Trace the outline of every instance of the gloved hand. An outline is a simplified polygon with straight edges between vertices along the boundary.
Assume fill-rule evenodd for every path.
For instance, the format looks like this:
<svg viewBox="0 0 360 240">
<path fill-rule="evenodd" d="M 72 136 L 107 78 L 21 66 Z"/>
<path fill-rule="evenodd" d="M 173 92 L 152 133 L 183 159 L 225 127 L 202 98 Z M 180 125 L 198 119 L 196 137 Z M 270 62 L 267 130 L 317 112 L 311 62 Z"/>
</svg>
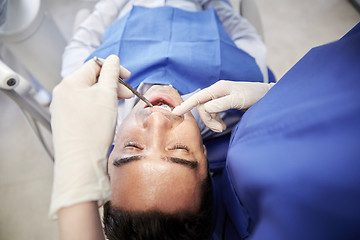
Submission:
<svg viewBox="0 0 360 240">
<path fill-rule="evenodd" d="M 118 57 L 112 55 L 106 59 L 101 69 L 94 60 L 90 60 L 78 70 L 63 80 L 53 91 L 53 99 L 50 107 L 51 115 L 51 121 L 55 154 L 54 179 L 50 211 L 50 217 L 54 218 L 60 208 L 73 205 L 81 202 L 96 201 L 100 204 L 110 199 L 111 195 L 110 185 L 106 171 L 106 158 L 114 136 L 115 127 L 117 120 L 117 100 L 131 97 L 133 93 L 118 82 L 118 76 L 129 78 L 130 72 L 120 66 Z"/>
<path fill-rule="evenodd" d="M 242 82 L 228 81 L 222 80 L 196 93 L 190 97 L 171 112 L 176 115 L 182 115 L 198 105 L 198 112 L 205 125 L 212 130 L 216 132 L 221 132 L 226 129 L 226 125 L 217 114 L 217 113 L 225 111 L 229 109 L 236 109 L 240 110 L 247 109 L 250 107 L 260 99 L 270 90 L 274 83 Z"/>
</svg>

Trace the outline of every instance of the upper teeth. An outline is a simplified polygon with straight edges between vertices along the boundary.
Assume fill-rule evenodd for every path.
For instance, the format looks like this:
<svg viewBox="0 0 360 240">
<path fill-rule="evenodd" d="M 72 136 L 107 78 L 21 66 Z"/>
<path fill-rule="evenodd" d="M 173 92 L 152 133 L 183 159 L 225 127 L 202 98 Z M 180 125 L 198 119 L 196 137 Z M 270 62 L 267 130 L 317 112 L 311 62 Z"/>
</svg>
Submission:
<svg viewBox="0 0 360 240">
<path fill-rule="evenodd" d="M 171 112 L 172 111 L 171 107 L 165 104 L 162 105 L 154 106 L 155 107 L 161 108 L 167 110 Z"/>
</svg>

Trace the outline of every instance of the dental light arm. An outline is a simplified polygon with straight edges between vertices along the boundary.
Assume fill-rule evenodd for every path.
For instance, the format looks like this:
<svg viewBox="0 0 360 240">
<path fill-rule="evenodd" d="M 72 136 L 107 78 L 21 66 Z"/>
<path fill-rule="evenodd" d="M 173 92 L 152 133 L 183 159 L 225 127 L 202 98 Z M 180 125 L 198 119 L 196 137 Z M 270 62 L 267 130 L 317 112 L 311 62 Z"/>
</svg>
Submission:
<svg viewBox="0 0 360 240">
<path fill-rule="evenodd" d="M 14 72 L 4 63 L 0 60 L 0 89 L 11 90 L 13 89 L 19 84 L 20 80 L 18 75 Z"/>
<path fill-rule="evenodd" d="M 29 122 L 30 126 L 34 131 L 39 140 L 46 150 L 50 157 L 52 157 L 51 153 L 44 141 L 43 137 L 38 127 L 38 123 L 40 123 L 51 133 L 50 120 L 50 114 L 48 110 L 40 105 L 34 98 L 34 96 L 30 94 L 31 86 L 28 81 L 8 67 L 8 66 L 0 60 L 0 90 L 13 100 L 20 108 Z"/>
</svg>

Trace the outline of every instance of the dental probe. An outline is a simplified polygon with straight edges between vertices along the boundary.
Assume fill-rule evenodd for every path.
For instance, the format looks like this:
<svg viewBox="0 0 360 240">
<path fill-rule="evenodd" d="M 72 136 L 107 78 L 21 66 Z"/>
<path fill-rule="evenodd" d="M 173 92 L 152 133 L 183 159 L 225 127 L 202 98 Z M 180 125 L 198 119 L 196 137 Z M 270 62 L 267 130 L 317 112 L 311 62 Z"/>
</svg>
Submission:
<svg viewBox="0 0 360 240">
<path fill-rule="evenodd" d="M 119 76 L 118 79 L 119 83 L 120 83 L 126 87 L 131 91 L 140 99 L 145 102 L 145 103 L 151 107 L 153 107 L 153 106 L 148 99 L 147 99 L 141 94 L 126 82 Z M 102 67 L 104 60 L 101 59 L 97 57 L 93 57 L 94 61 L 101 67 Z"/>
</svg>

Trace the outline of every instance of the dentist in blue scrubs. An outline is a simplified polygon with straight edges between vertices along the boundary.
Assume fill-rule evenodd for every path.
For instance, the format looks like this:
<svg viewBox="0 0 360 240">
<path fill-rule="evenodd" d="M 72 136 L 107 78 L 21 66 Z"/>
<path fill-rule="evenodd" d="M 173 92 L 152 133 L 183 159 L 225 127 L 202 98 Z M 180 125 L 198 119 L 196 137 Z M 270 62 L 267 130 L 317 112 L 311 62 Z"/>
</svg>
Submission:
<svg viewBox="0 0 360 240">
<path fill-rule="evenodd" d="M 248 110 L 233 131 L 224 169 L 214 176 L 219 180 L 215 185 L 217 219 L 213 238 L 218 239 L 284 240 L 323 239 L 344 239 L 353 240 L 360 239 L 360 72 L 360 23 L 340 40 L 312 49 L 258 102 Z M 190 99 L 173 111 L 180 115 L 198 102 L 207 102 L 210 112 L 217 112 L 211 110 L 212 101 L 206 98 L 206 94 L 198 93 L 197 99 Z M 217 104 L 224 109 L 231 106 L 219 98 Z M 216 89 L 212 89 L 212 97 L 217 93 Z"/>
</svg>

